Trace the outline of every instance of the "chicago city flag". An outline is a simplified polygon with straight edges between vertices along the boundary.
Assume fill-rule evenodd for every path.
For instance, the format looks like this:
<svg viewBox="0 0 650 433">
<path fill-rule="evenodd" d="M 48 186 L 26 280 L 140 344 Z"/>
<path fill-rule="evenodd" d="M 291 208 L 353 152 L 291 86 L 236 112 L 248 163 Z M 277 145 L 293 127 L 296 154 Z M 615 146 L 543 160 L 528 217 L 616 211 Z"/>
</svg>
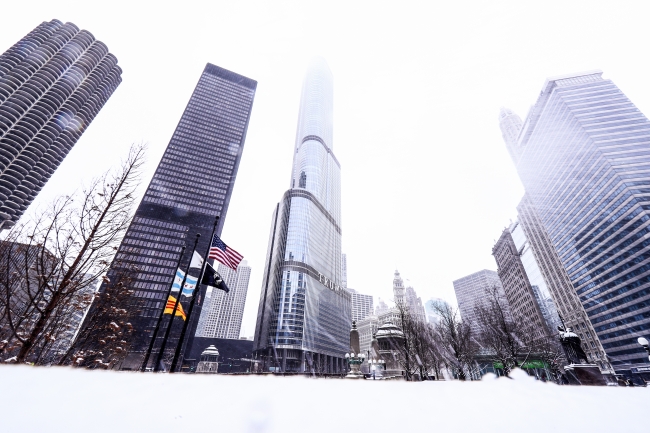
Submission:
<svg viewBox="0 0 650 433">
<path fill-rule="evenodd" d="M 198 278 L 188 275 L 183 286 L 182 295 L 188 297 L 192 295 L 193 291 L 196 286 Z M 177 270 L 172 288 L 172 292 L 178 292 L 185 276 L 185 273 L 181 269 L 177 269 Z"/>
</svg>

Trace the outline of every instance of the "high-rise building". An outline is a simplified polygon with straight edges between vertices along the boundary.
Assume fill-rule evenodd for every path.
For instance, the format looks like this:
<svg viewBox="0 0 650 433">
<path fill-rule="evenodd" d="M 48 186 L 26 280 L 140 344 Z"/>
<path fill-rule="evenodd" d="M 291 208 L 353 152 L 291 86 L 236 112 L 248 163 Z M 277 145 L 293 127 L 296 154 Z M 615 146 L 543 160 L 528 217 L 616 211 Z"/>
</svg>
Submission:
<svg viewBox="0 0 650 433">
<path fill-rule="evenodd" d="M 343 288 L 347 288 L 347 258 L 346 254 L 342 254 L 341 259 L 341 271 L 342 275 L 341 280 L 341 285 Z"/>
<path fill-rule="evenodd" d="M 519 149 L 517 145 L 517 139 L 523 123 L 520 117 L 507 108 L 501 108 L 499 118 L 500 127 L 504 141 L 506 144 L 507 149 L 514 163 L 517 164 L 519 157 Z"/>
<path fill-rule="evenodd" d="M 553 306 L 557 308 L 558 318 L 564 326 L 570 327 L 580 335 L 584 342 L 583 347 L 588 358 L 592 362 L 597 363 L 603 372 L 613 373 L 604 350 L 583 307 L 577 294 L 573 289 L 571 282 L 535 210 L 526 194 L 517 207 L 520 224 L 526 235 L 537 264 L 552 298 Z"/>
<path fill-rule="evenodd" d="M 369 295 L 365 295 L 360 293 L 353 289 L 347 289 L 351 294 L 351 303 L 352 321 L 358 321 L 374 313 L 373 300 L 373 296 Z"/>
<path fill-rule="evenodd" d="M 395 304 L 404 304 L 406 301 L 406 291 L 403 280 L 397 269 L 394 274 L 393 287 L 393 292 L 394 300 Z"/>
<path fill-rule="evenodd" d="M 409 309 L 409 313 L 419 321 L 425 324 L 426 320 L 426 315 L 424 307 L 421 298 L 417 296 L 414 287 L 408 286 L 405 290 L 405 302 Z"/>
<path fill-rule="evenodd" d="M 377 306 L 375 308 L 375 315 L 378 316 L 382 314 L 390 309 L 388 305 L 380 298 L 379 297 Z"/>
<path fill-rule="evenodd" d="M 531 204 L 535 210 L 567 274 L 572 286 L 615 370 L 622 372 L 638 371 L 638 367 L 650 367 L 646 353 L 636 341 L 639 336 L 650 337 L 650 240 L 646 238 L 650 232 L 650 166 L 646 161 L 650 156 L 650 146 L 647 139 L 650 122 L 616 86 L 611 80 L 603 79 L 600 71 L 548 78 L 516 141 L 520 156 L 517 169 Z M 587 346 L 597 348 L 597 343 L 588 326 L 584 329 L 575 330 Z"/>
<path fill-rule="evenodd" d="M 477 323 L 476 308 L 484 305 L 487 290 L 496 288 L 500 296 L 506 300 L 501 281 L 497 273 L 490 270 L 483 270 L 453 281 L 453 284 L 460 312 L 461 318 L 465 323 L 469 323 L 472 327 L 476 327 Z"/>
<path fill-rule="evenodd" d="M 196 234 L 200 234 L 197 251 L 202 255 L 207 249 L 216 215 L 221 217 L 216 233 L 221 234 L 241 157 L 257 83 L 253 80 L 211 64 L 207 64 L 147 189 L 108 273 L 109 278 L 123 271 L 122 266 L 133 264 L 139 268 L 134 283 L 134 305 L 138 305 L 139 319 L 133 323 L 134 333 L 130 351 L 121 366 L 122 370 L 139 368 L 150 342 L 155 324 L 165 302 L 165 297 L 176 271 L 176 266 L 182 245 L 188 247 L 181 262 L 181 268 L 185 269 L 189 263 Z M 201 310 L 201 300 L 205 299 L 206 286 L 201 286 L 187 334 L 186 351 L 190 350 Z M 174 320 L 174 328 L 180 330 L 182 320 Z M 169 314 L 163 322 L 163 329 L 167 326 Z M 176 342 L 167 346 L 173 352 Z M 158 332 L 159 340 L 165 332 Z M 196 273 L 199 269 L 192 269 L 190 273 Z M 178 333 L 173 330 L 172 337 Z"/>
<path fill-rule="evenodd" d="M 440 298 L 432 297 L 424 303 L 425 312 L 428 323 L 432 324 L 436 324 L 440 323 L 441 317 L 437 310 L 436 310 L 435 306 L 439 304 L 447 304 L 447 302 Z"/>
<path fill-rule="evenodd" d="M 10 228 L 19 219 L 120 83 L 122 72 L 115 57 L 109 52 L 107 47 L 86 30 L 80 30 L 73 24 L 53 20 L 41 24 L 0 56 L 0 229 Z"/>
<path fill-rule="evenodd" d="M 343 371 L 344 355 L 349 349 L 349 333 L 351 325 L 351 295 L 342 286 L 341 249 L 340 165 L 333 152 L 333 84 L 332 75 L 325 61 L 319 58 L 311 64 L 303 83 L 290 187 L 273 213 L 266 264 L 263 273 L 263 280 L 254 341 L 256 356 L 263 361 L 264 369 L 276 371 L 308 371 L 316 365 L 326 365 L 328 371 Z"/>
<path fill-rule="evenodd" d="M 497 272 L 510 308 L 510 312 L 518 327 L 526 326 L 526 332 L 536 338 L 550 336 L 551 330 L 545 319 L 535 295 L 520 256 L 520 247 L 525 249 L 525 237 L 521 228 L 516 222 L 504 230 L 491 251 L 498 267 Z"/>
<path fill-rule="evenodd" d="M 203 335 L 206 323 L 207 317 L 208 316 L 207 311 L 209 308 L 213 291 L 213 287 L 209 287 L 206 291 L 204 301 L 203 299 L 203 304 L 205 308 L 203 308 L 197 325 L 195 337 L 200 337 Z"/>
<path fill-rule="evenodd" d="M 220 274 L 230 291 L 227 293 L 221 290 L 213 289 L 211 294 L 209 303 L 205 302 L 202 314 L 205 318 L 203 328 L 200 334 L 197 329 L 197 336 L 204 337 L 234 339 L 240 338 L 240 334 L 243 315 L 246 298 L 251 271 L 251 268 L 246 260 L 242 260 L 236 271 L 221 264 L 217 268 L 217 272 Z"/>
<path fill-rule="evenodd" d="M 529 241 L 525 231 L 524 225 L 518 221 L 514 221 L 509 228 L 512 237 L 527 279 L 531 288 L 536 302 L 541 312 L 545 322 L 551 334 L 556 334 L 561 323 L 555 304 L 547 284 L 543 273 L 539 265 L 531 243 Z"/>
</svg>

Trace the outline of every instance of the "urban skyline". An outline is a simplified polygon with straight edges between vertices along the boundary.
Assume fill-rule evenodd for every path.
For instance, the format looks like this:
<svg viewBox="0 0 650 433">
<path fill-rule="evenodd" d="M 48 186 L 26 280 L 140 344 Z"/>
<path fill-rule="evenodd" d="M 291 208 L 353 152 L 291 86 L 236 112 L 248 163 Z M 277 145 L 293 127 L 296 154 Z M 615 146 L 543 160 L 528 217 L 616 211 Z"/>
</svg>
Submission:
<svg viewBox="0 0 650 433">
<path fill-rule="evenodd" d="M 445 297 L 448 299 L 450 298 Z"/>
<path fill-rule="evenodd" d="M 650 5 L 638 0 L 614 4 L 552 0 L 531 4 L 507 0 L 493 2 L 380 4 L 326 2 L 193 0 L 175 9 L 121 0 L 88 4 L 71 0 L 3 4 L 0 49 L 0 361 L 7 388 L 0 399 L 11 415 L 4 424 L 9 431 L 83 429 L 93 431 L 208 429 L 231 431 L 278 431 L 297 424 L 315 432 L 340 430 L 365 418 L 364 429 L 413 432 L 435 423 L 438 430 L 503 431 L 505 421 L 534 430 L 644 431 L 642 395 L 650 384 L 650 137 L 650 99 L 643 48 L 650 35 L 645 17 Z M 442 407 L 446 417 L 388 416 L 375 409 L 379 401 L 407 402 L 413 414 Z M 333 404 L 345 389 L 376 390 L 352 410 L 333 416 Z M 104 421 L 95 394 L 124 407 Z M 162 394 L 177 395 L 184 401 L 158 415 Z M 508 415 L 499 415 L 504 401 L 510 401 Z M 215 402 L 214 393 L 235 397 Z"/>
</svg>

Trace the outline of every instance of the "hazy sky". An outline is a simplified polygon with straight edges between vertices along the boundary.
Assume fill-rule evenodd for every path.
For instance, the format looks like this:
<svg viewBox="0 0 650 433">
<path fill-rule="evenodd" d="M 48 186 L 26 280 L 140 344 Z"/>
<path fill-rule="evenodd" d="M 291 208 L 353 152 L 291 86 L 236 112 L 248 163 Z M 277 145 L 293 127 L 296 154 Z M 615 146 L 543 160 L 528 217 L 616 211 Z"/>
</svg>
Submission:
<svg viewBox="0 0 650 433">
<path fill-rule="evenodd" d="M 423 299 L 436 296 L 455 302 L 452 280 L 482 269 L 497 269 L 490 249 L 516 211 L 523 189 L 503 143 L 497 119 L 500 106 L 510 107 L 524 119 L 547 77 L 601 68 L 644 113 L 650 113 L 648 42 L 650 38 L 647 2 L 615 1 L 489 1 L 426 2 L 182 1 L 171 7 L 166 2 L 30 1 L 3 2 L 0 47 L 1 53 L 43 21 L 69 21 L 90 32 L 107 45 L 123 69 L 123 81 L 29 209 L 45 204 L 58 194 L 70 192 L 118 162 L 131 142 L 149 142 L 149 158 L 143 187 L 148 183 L 207 61 L 259 81 L 240 168 L 223 233 L 223 240 L 243 254 L 253 268 L 242 330 L 243 335 L 253 335 L 273 207 L 289 185 L 301 82 L 309 59 L 317 54 L 326 58 L 335 77 L 334 151 L 342 166 L 342 214 L 343 248 L 348 257 L 348 286 L 361 292 L 390 299 L 393 273 L 397 268 Z"/>
</svg>

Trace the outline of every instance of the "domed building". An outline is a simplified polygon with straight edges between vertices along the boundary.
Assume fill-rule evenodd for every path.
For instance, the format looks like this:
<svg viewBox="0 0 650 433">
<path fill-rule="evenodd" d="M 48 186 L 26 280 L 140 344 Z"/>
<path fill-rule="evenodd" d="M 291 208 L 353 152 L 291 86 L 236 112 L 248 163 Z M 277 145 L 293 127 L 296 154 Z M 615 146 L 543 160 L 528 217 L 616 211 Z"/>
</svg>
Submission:
<svg viewBox="0 0 650 433">
<path fill-rule="evenodd" d="M 218 364 L 219 350 L 213 345 L 211 345 L 202 352 L 200 357 L 200 361 L 197 366 L 196 373 L 209 373 L 216 374 L 218 370 Z"/>
<path fill-rule="evenodd" d="M 398 376 L 400 377 L 404 375 L 404 370 L 399 362 L 400 354 L 399 348 L 405 344 L 403 332 L 393 322 L 388 322 L 378 328 L 375 337 L 379 347 L 379 354 L 385 362 L 384 370 L 382 375 L 386 378 Z"/>
</svg>

